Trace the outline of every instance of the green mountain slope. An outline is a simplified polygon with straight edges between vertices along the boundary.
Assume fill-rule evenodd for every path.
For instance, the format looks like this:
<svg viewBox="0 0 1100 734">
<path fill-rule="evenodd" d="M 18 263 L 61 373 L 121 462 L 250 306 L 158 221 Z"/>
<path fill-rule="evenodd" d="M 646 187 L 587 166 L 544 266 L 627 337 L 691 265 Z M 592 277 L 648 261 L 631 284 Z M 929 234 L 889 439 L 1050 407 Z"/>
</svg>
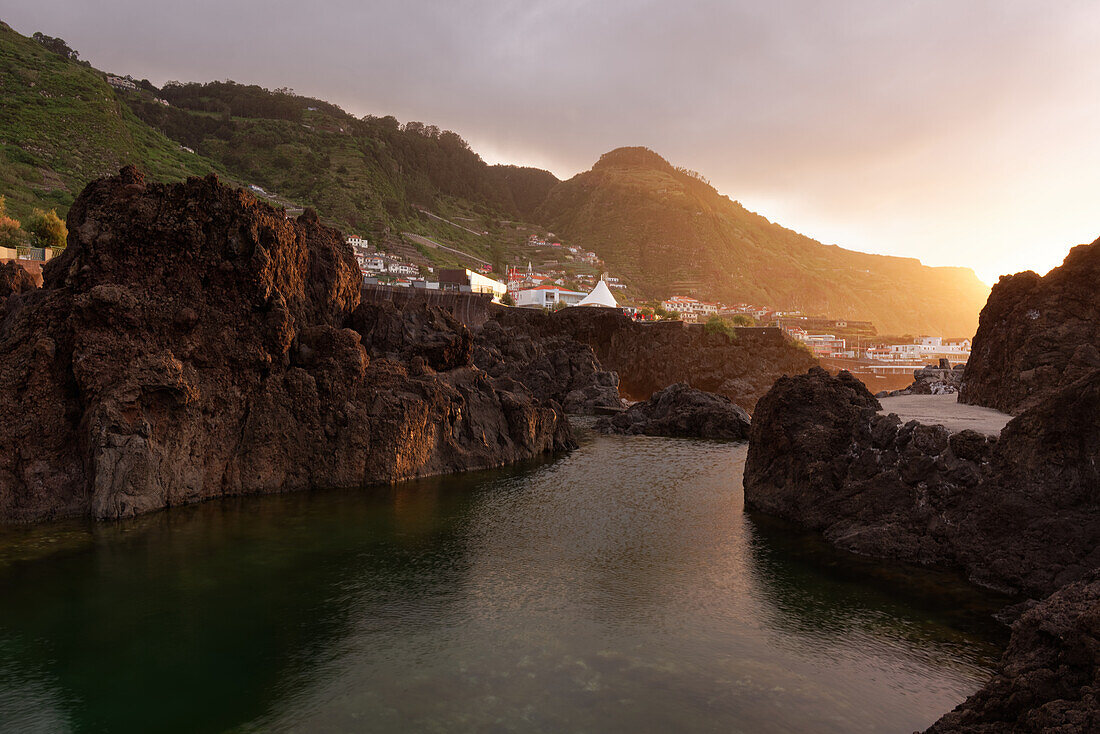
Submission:
<svg viewBox="0 0 1100 734">
<path fill-rule="evenodd" d="M 680 293 L 875 322 L 880 332 L 972 335 L 988 290 L 967 268 L 925 268 L 917 260 L 864 254 L 824 245 L 772 223 L 720 195 L 696 174 L 674 167 L 650 150 L 626 147 L 607 154 L 590 170 L 563 183 L 541 169 L 487 165 L 457 134 L 418 122 L 399 123 L 394 117 L 356 117 L 325 101 L 233 82 L 174 84 L 132 92 L 112 89 L 100 71 L 56 53 L 0 24 L 0 190 L 13 216 L 24 219 L 32 207 L 55 208 L 62 214 L 86 182 L 133 162 L 159 181 L 216 171 L 233 181 L 258 186 L 278 204 L 315 207 L 326 221 L 412 259 L 444 266 L 470 266 L 479 261 L 426 243 L 435 241 L 500 267 L 530 257 L 523 243 L 528 233 L 542 227 L 601 255 L 611 271 L 651 298 Z"/>
<path fill-rule="evenodd" d="M 419 208 L 486 219 L 481 229 L 490 229 L 497 218 L 520 218 L 534 210 L 557 180 L 549 172 L 505 166 L 488 166 L 457 134 L 418 122 L 399 123 L 394 117 L 354 117 L 333 104 L 292 93 L 230 82 L 170 84 L 159 91 L 170 107 L 131 94 L 124 97 L 136 115 L 150 126 L 209 157 L 241 179 L 288 200 L 313 206 L 330 222 L 374 239 L 384 239 L 386 235 L 431 224 L 417 212 Z"/>
<path fill-rule="evenodd" d="M 121 166 L 135 162 L 154 180 L 176 179 L 208 173 L 213 168 L 209 161 L 180 149 L 180 145 L 142 123 L 118 97 L 100 71 L 52 52 L 0 22 L 0 195 L 5 195 L 9 214 L 23 220 L 33 207 L 56 208 L 63 215 L 74 198 L 89 180 L 118 171 Z"/>
<path fill-rule="evenodd" d="M 613 271 L 638 284 L 653 298 L 691 291 L 703 297 L 875 322 L 880 333 L 921 333 L 967 336 L 975 332 L 978 314 L 990 290 L 967 268 L 928 268 L 915 259 L 866 254 L 825 245 L 773 223 L 721 195 L 695 173 L 674 167 L 655 153 L 643 148 L 621 148 L 604 155 L 592 169 L 556 186 L 536 214 L 540 222 L 568 240 L 597 252 Z"/>
</svg>

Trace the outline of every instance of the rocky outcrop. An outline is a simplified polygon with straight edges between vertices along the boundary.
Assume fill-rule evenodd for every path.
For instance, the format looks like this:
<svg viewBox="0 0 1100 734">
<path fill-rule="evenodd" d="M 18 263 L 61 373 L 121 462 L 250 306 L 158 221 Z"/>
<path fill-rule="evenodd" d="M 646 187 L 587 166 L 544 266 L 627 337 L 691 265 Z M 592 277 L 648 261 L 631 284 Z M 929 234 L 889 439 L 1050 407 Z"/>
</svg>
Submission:
<svg viewBox="0 0 1100 734">
<path fill-rule="evenodd" d="M 620 409 L 623 403 L 619 393 L 619 380 L 617 374 L 603 369 L 590 346 L 563 334 L 541 334 L 517 328 L 505 328 L 498 320 L 489 320 L 476 334 L 473 362 L 494 377 L 515 379 L 531 390 L 533 394 L 543 400 L 555 400 L 567 413 L 590 414 L 605 409 Z"/>
<path fill-rule="evenodd" d="M 927 734 L 1021 734 L 1038 732 L 1087 733 L 1100 731 L 1100 575 L 1091 574 L 1088 578 L 1067 586 L 1026 612 L 1014 625 L 1007 650 L 993 679 L 982 689 L 927 730 Z"/>
<path fill-rule="evenodd" d="M 1100 366 L 1100 252 L 1100 239 L 1091 244 L 1075 247 L 1067 256 L 1063 264 L 1042 278 L 1031 271 L 1003 277 L 993 288 L 980 319 L 960 396 L 961 402 L 989 407 L 1017 415 Z"/>
<path fill-rule="evenodd" d="M 745 475 L 745 506 L 785 517 L 821 531 L 836 545 L 859 553 L 963 569 L 976 583 L 1039 599 L 1017 622 L 997 677 L 928 731 L 982 733 L 1055 731 L 1069 733 L 1100 731 L 1100 695 L 1097 671 L 1100 647 L 1100 353 L 1097 348 L 1100 331 L 1100 241 L 1074 249 L 1061 267 L 1042 278 L 1030 272 L 1000 279 L 983 311 L 959 400 L 1018 414 L 994 441 L 966 431 L 950 435 L 943 427 L 901 423 L 894 416 L 878 416 L 879 403 L 848 375 L 832 378 L 818 371 L 780 382 L 761 400 L 754 417 Z"/>
<path fill-rule="evenodd" d="M 321 486 L 351 486 L 496 465 L 573 445 L 561 409 L 470 366 L 470 335 L 448 315 L 427 308 L 406 313 L 360 306 L 358 270 L 339 233 L 322 225 L 310 210 L 296 220 L 211 177 L 174 185 L 147 184 L 133 168 L 90 184 L 72 205 L 68 218 L 69 246 L 64 254 L 45 265 L 43 288 L 18 295 L 0 329 L 0 521 L 31 521 L 73 515 L 114 518 L 225 495 L 284 491 Z"/>
<path fill-rule="evenodd" d="M 614 416 L 604 417 L 596 422 L 595 429 L 604 433 L 698 438 L 743 440 L 748 438 L 750 418 L 747 412 L 735 404 L 727 397 L 695 389 L 684 383 L 677 383 L 654 393 L 649 400 L 632 405 L 629 409 Z"/>
<path fill-rule="evenodd" d="M 1006 591 L 1042 597 L 1100 567 L 1100 480 L 1094 458 L 1100 454 L 1100 372 L 1068 387 L 1010 422 L 997 440 L 968 431 L 952 434 L 940 426 L 928 426 L 876 414 L 881 406 L 859 381 L 843 372 L 836 378 L 817 368 L 804 375 L 780 380 L 759 403 L 753 419 L 744 481 L 746 508 L 787 518 L 822 532 L 835 545 L 858 553 L 918 563 L 960 567 L 977 583 Z"/>
<path fill-rule="evenodd" d="M 471 365 L 473 339 L 468 329 L 447 312 L 423 302 L 413 302 L 400 309 L 390 302 L 371 302 L 361 301 L 347 321 L 347 325 L 361 335 L 364 344 L 373 358 L 388 358 L 396 362 L 412 363 L 418 360 L 435 371 L 446 371 Z"/>
<path fill-rule="evenodd" d="M 537 342 L 557 338 L 556 345 L 572 341 L 590 347 L 602 368 L 618 374 L 620 395 L 630 400 L 646 400 L 656 391 L 684 381 L 697 389 L 724 395 L 749 411 L 777 378 L 785 374 L 799 374 L 817 363 L 815 359 L 774 328 L 736 328 L 734 338 L 718 333 L 708 334 L 702 326 L 673 321 L 646 324 L 634 322 L 615 309 L 593 308 L 568 308 L 552 313 L 528 309 L 500 307 L 492 311 L 484 329 L 494 329 L 497 323 L 502 333 L 493 337 L 494 344 L 506 339 L 529 338 Z"/>
<path fill-rule="evenodd" d="M 11 261 L 0 262 L 0 327 L 9 314 L 18 308 L 20 300 L 17 296 L 37 288 L 37 284 L 32 276 L 18 264 Z"/>
<path fill-rule="evenodd" d="M 948 359 L 942 358 L 938 364 L 924 366 L 914 371 L 914 382 L 904 389 L 891 391 L 882 391 L 875 394 L 875 398 L 892 397 L 908 395 L 934 395 L 953 394 L 957 393 L 963 381 L 966 367 L 965 362 L 952 366 Z"/>
<path fill-rule="evenodd" d="M 9 295 L 24 293 L 37 287 L 35 280 L 26 270 L 13 261 L 0 262 L 0 300 L 6 300 Z"/>
</svg>

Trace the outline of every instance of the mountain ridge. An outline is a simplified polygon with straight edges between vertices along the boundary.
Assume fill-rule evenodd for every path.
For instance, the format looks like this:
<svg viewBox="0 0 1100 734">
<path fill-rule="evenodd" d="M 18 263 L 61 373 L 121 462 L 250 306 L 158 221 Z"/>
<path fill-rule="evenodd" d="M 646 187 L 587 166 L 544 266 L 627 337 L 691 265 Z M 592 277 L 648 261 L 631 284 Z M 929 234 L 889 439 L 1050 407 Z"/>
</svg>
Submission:
<svg viewBox="0 0 1100 734">
<path fill-rule="evenodd" d="M 143 80 L 133 92 L 111 88 L 103 72 L 50 51 L 6 26 L 0 26 L 0 77 L 6 90 L 20 87 L 18 101 L 0 104 L 1 157 L 13 163 L 0 179 L 11 212 L 24 216 L 32 207 L 57 208 L 62 215 L 81 184 L 130 163 L 138 164 L 156 181 L 217 172 L 232 181 L 253 184 L 282 204 L 315 207 L 327 221 L 385 246 L 407 230 L 447 240 L 447 244 L 500 267 L 525 258 L 523 231 L 550 231 L 599 255 L 613 273 L 627 280 L 648 300 L 680 294 L 874 322 L 881 333 L 971 336 L 988 289 L 968 268 L 927 268 L 915 258 L 876 255 L 823 244 L 766 219 L 716 191 L 701 174 L 674 165 L 647 147 L 620 147 L 604 154 L 587 170 L 563 182 L 540 168 L 486 164 L 458 134 L 418 122 L 399 123 L 394 117 L 356 117 L 323 100 L 232 82 L 170 84 L 159 90 Z M 472 223 L 465 233 L 422 214 L 425 208 Z M 79 109 L 84 124 L 67 128 Z M 440 266 L 439 251 L 423 253 Z"/>
<path fill-rule="evenodd" d="M 557 185 L 536 213 L 539 221 L 559 234 L 600 254 L 611 268 L 650 286 L 646 294 L 658 298 L 685 291 L 710 299 L 761 304 L 774 308 L 824 314 L 832 317 L 873 321 L 882 333 L 933 333 L 948 336 L 970 336 L 989 288 L 967 267 L 926 267 L 917 258 L 865 253 L 823 243 L 772 222 L 717 191 L 699 173 L 674 166 L 649 148 L 618 148 L 604 155 L 589 169 Z"/>
</svg>

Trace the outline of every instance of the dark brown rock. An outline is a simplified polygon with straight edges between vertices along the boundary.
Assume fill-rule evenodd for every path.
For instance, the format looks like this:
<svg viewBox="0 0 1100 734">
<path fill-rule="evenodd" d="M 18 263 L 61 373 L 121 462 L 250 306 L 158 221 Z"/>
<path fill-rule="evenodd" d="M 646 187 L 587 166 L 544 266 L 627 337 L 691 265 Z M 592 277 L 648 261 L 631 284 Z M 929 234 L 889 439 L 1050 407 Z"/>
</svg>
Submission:
<svg viewBox="0 0 1100 734">
<path fill-rule="evenodd" d="M 748 437 L 750 418 L 747 412 L 735 404 L 727 397 L 695 389 L 684 383 L 677 383 L 654 393 L 649 400 L 634 404 L 627 410 L 614 416 L 600 418 L 595 425 L 596 430 L 608 433 L 661 436 L 742 440 Z"/>
<path fill-rule="evenodd" d="M 734 339 L 722 334 L 707 334 L 702 325 L 670 321 L 646 324 L 632 321 L 616 309 L 592 308 L 567 308 L 550 314 L 537 310 L 500 307 L 490 313 L 490 323 L 497 323 L 507 337 L 524 335 L 536 340 L 563 337 L 591 348 L 602 369 L 616 372 L 621 397 L 633 400 L 646 400 L 656 391 L 680 382 L 685 382 L 697 389 L 724 395 L 749 411 L 779 376 L 804 372 L 816 363 L 815 359 L 775 328 L 738 328 Z"/>
<path fill-rule="evenodd" d="M 589 414 L 602 409 L 623 407 L 618 388 L 618 376 L 602 367 L 590 346 L 563 334 L 538 334 L 516 327 L 506 328 L 499 321 L 489 320 L 478 330 L 473 359 L 475 364 L 494 376 L 516 379 L 541 399 L 557 401 L 568 413 Z"/>
<path fill-rule="evenodd" d="M 877 416 L 878 403 L 859 382 L 843 373 L 835 379 L 819 369 L 805 375 L 780 380 L 758 405 L 753 420 L 744 481 L 746 508 L 778 515 L 823 532 L 837 546 L 863 554 L 925 564 L 954 566 L 965 570 L 975 582 L 1005 591 L 1042 597 L 1100 566 L 1100 483 L 1095 458 L 1100 452 L 1100 371 L 1068 387 L 1010 422 L 997 440 L 966 431 L 950 435 L 942 426 L 900 423 L 895 416 Z"/>
<path fill-rule="evenodd" d="M 1089 734 L 1100 731 L 1100 575 L 1094 573 L 1085 579 L 1067 586 L 1025 612 L 1014 624 L 1008 648 L 993 679 L 978 692 L 927 730 L 927 734 L 1028 734 L 1042 732 L 1057 732 L 1061 734 Z"/>
<path fill-rule="evenodd" d="M 957 393 L 963 381 L 965 370 L 965 364 L 952 366 L 948 359 L 940 359 L 938 364 L 925 366 L 914 371 L 914 381 L 904 389 L 889 391 L 881 391 L 875 394 L 875 398 L 893 397 L 907 395 L 930 395 L 953 394 Z"/>
<path fill-rule="evenodd" d="M 469 339 L 445 315 L 427 310 L 398 316 L 358 312 L 360 274 L 341 236 L 307 212 L 293 222 L 245 192 L 221 186 L 213 176 L 174 185 L 145 184 L 137 170 L 125 168 L 119 176 L 95 181 L 75 200 L 68 217 L 70 242 L 65 254 L 46 264 L 44 288 L 19 295 L 0 330 L 0 480 L 0 521 L 31 521 L 70 515 L 114 518 L 224 495 L 284 491 L 319 486 L 348 486 L 497 465 L 573 445 L 561 409 L 499 384 L 469 364 Z"/>
<path fill-rule="evenodd" d="M 10 295 L 24 293 L 37 287 L 35 280 L 28 272 L 17 263 L 12 261 L 0 262 L 0 304 Z"/>
<path fill-rule="evenodd" d="M 423 302 L 411 302 L 404 308 L 397 308 L 392 302 L 360 302 L 348 321 L 348 325 L 361 333 L 373 357 L 387 357 L 400 361 L 409 362 L 418 357 L 433 370 L 444 371 L 472 364 L 472 340 L 469 330 L 449 313 Z"/>
<path fill-rule="evenodd" d="M 981 314 L 959 401 L 1018 414 L 1100 366 L 1100 239 L 1090 244 L 1073 248 L 1061 266 L 1042 277 L 1030 271 L 1002 277 L 994 287 Z"/>
</svg>

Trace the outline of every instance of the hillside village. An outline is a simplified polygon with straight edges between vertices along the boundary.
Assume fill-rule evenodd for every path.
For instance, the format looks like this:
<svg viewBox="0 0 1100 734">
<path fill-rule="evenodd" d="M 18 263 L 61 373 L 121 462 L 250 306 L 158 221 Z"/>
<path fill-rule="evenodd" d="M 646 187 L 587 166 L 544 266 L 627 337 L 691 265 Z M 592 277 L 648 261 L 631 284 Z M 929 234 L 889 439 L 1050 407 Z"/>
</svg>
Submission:
<svg viewBox="0 0 1100 734">
<path fill-rule="evenodd" d="M 485 262 L 475 269 L 435 268 L 422 256 L 419 263 L 403 260 L 394 254 L 373 248 L 365 238 L 353 236 L 346 238 L 358 262 L 366 284 L 398 287 L 452 290 L 486 294 L 495 301 L 522 308 L 556 309 L 581 305 L 597 305 L 617 308 L 637 321 L 674 320 L 690 323 L 778 327 L 817 357 L 841 368 L 890 374 L 905 374 L 927 362 L 945 358 L 956 363 L 966 363 L 970 353 L 969 338 L 922 335 L 914 337 L 880 336 L 872 322 L 814 316 L 747 303 L 728 304 L 700 299 L 690 295 L 675 295 L 656 301 L 641 299 L 626 280 L 609 274 L 597 253 L 561 242 L 553 233 L 531 234 L 523 244 L 508 250 L 514 260 L 529 255 L 526 265 L 509 265 L 502 279 L 493 278 L 493 267 Z M 439 221 L 484 236 L 424 209 L 423 213 Z"/>
</svg>

